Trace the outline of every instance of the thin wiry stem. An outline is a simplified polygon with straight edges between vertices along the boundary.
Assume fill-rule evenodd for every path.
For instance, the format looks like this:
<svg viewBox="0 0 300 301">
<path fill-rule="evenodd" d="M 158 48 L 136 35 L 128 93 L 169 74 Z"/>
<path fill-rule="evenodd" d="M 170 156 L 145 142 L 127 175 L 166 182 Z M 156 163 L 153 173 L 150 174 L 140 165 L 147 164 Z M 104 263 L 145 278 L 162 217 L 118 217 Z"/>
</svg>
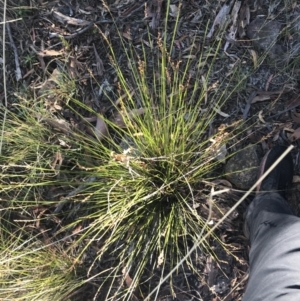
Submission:
<svg viewBox="0 0 300 301">
<path fill-rule="evenodd" d="M 22 20 L 22 18 L 17 18 L 19 19 L 9 20 L 5 20 L 7 21 L 0 22 L 0 24 L 6 24 L 11 23 Z"/>
</svg>

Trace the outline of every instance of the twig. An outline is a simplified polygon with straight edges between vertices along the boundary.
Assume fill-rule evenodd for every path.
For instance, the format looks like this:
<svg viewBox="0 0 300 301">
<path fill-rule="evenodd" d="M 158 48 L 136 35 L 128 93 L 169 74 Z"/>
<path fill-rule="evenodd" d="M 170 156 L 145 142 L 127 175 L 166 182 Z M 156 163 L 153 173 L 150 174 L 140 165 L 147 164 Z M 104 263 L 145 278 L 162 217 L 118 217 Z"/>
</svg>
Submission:
<svg viewBox="0 0 300 301">
<path fill-rule="evenodd" d="M 18 21 L 23 20 L 22 18 L 17 18 L 19 19 L 8 20 L 1 22 L 0 23 L 0 24 L 4 24 L 11 23 Z"/>
<path fill-rule="evenodd" d="M 10 42 L 11 46 L 13 49 L 15 59 L 16 71 L 16 77 L 17 81 L 21 80 L 22 79 L 22 75 L 20 67 L 19 59 L 17 49 L 15 45 L 14 41 L 12 37 L 11 31 L 9 23 L 7 23 L 6 26 Z"/>
</svg>

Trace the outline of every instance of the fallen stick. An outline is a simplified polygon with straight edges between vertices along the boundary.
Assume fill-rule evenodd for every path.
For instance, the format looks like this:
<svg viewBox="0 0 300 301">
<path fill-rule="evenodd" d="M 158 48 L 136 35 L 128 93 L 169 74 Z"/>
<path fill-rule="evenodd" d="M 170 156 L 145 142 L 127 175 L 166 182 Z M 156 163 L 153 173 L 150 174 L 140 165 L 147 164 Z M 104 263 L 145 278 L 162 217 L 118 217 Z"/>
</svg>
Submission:
<svg viewBox="0 0 300 301">
<path fill-rule="evenodd" d="M 22 79 L 22 75 L 21 71 L 20 66 L 18 55 L 17 49 L 13 39 L 12 36 L 10 26 L 8 23 L 6 25 L 9 38 L 11 46 L 13 49 L 15 59 L 16 71 L 16 77 L 17 81 L 21 80 Z"/>
</svg>

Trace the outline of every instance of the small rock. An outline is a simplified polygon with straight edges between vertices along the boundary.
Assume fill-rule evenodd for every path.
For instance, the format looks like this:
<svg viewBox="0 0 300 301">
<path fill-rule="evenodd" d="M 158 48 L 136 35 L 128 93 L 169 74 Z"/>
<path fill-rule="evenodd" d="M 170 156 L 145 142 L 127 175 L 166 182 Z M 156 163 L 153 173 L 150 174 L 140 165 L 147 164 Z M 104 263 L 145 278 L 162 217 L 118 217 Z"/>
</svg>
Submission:
<svg viewBox="0 0 300 301">
<path fill-rule="evenodd" d="M 252 40 L 253 44 L 258 48 L 269 52 L 270 57 L 274 59 L 278 57 L 284 53 L 284 50 L 282 46 L 276 43 L 276 42 L 281 30 L 281 25 L 277 20 L 269 21 L 262 18 L 257 18 L 252 21 L 249 25 L 247 29 L 247 34 L 248 38 Z"/>
<path fill-rule="evenodd" d="M 240 151 L 228 160 L 225 166 L 225 171 L 227 179 L 238 188 L 244 190 L 248 190 L 257 180 L 259 164 L 259 160 L 256 151 L 256 145 L 251 145 Z"/>
</svg>

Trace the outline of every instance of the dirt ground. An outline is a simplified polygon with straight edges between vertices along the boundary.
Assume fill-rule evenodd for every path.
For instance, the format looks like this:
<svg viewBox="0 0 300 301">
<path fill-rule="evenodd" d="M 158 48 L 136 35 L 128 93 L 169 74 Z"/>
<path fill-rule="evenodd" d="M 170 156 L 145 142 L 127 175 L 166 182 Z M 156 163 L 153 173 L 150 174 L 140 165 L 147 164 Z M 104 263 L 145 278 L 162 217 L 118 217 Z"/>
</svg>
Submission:
<svg viewBox="0 0 300 301">
<path fill-rule="evenodd" d="M 180 11 L 181 16 L 179 28 L 175 35 L 176 42 L 172 57 L 179 59 L 191 54 L 188 49 L 195 47 L 194 56 L 199 55 L 200 44 L 204 43 L 209 48 L 217 39 L 222 39 L 222 47 L 214 64 L 211 81 L 219 81 L 229 86 L 238 82 L 226 82 L 232 66 L 239 63 L 241 76 L 249 73 L 246 83 L 230 96 L 222 108 L 226 115 L 215 121 L 216 124 L 230 124 L 239 120 L 257 123 L 244 134 L 242 145 L 237 143 L 236 149 L 249 144 L 256 144 L 259 158 L 275 144 L 294 144 L 295 178 L 294 188 L 289 197 L 294 210 L 299 214 L 298 200 L 300 180 L 297 176 L 300 172 L 299 148 L 300 100 L 300 4 L 292 0 L 271 1 L 251 0 L 237 1 L 173 0 L 171 4 L 169 14 L 175 16 Z M 101 33 L 109 37 L 121 67 L 126 71 L 127 59 L 124 53 L 124 45 L 131 42 L 138 50 L 142 43 L 148 44 L 148 34 L 153 40 L 164 31 L 164 18 L 166 10 L 166 1 L 160 0 L 139 1 L 131 0 L 109 0 L 105 2 L 90 0 L 52 1 L 32 0 L 8 1 L 7 20 L 16 20 L 9 23 L 6 33 L 6 83 L 3 82 L 3 72 L 0 73 L 0 99 L 4 104 L 4 85 L 6 85 L 8 97 L 7 109 L 13 109 L 14 103 L 18 102 L 23 91 L 29 91 L 33 96 L 43 92 L 45 85 L 49 85 L 49 78 L 55 76 L 54 71 L 59 67 L 63 67 L 76 84 L 76 96 L 85 105 L 100 113 L 106 113 L 111 105 L 102 90 L 110 91 L 117 88 L 116 76 L 110 60 L 108 47 Z M 195 256 L 195 270 L 204 276 L 200 279 L 193 274 L 184 274 L 176 276 L 177 300 L 182 301 L 192 300 L 215 301 L 237 301 L 242 299 L 248 275 L 248 243 L 242 232 L 243 216 L 249 198 L 217 230 L 222 242 L 211 241 L 218 261 L 211 256 Z M 61 109 L 64 95 L 52 95 L 49 99 L 49 108 L 54 114 L 58 113 L 70 123 L 75 118 L 70 111 Z M 218 203 L 221 209 L 225 211 L 238 200 L 242 192 L 234 188 L 231 192 L 219 198 Z M 91 300 L 97 290 L 97 278 L 77 294 L 84 300 Z M 173 300 L 168 289 L 168 285 L 163 285 L 158 300 Z M 172 36 L 172 22 L 169 21 L 166 34 Z M 3 66 L 3 59 L 0 55 L 0 66 Z M 227 34 L 222 36 L 219 32 L 223 30 Z M 227 253 L 220 245 L 226 245 Z M 221 177 L 225 186 L 227 181 Z M 204 34 L 210 38 L 203 39 Z"/>
</svg>

